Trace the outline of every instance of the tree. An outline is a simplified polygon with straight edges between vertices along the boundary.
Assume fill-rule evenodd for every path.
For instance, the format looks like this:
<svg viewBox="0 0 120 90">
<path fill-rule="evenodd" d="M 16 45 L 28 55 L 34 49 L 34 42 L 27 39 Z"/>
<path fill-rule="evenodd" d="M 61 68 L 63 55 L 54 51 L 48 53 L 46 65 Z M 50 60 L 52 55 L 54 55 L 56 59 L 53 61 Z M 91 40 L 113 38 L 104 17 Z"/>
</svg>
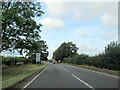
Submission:
<svg viewBox="0 0 120 90">
<path fill-rule="evenodd" d="M 39 17 L 45 12 L 41 11 L 41 7 L 39 2 L 35 3 L 36 2 L 2 2 L 2 49 L 1 51 L 5 50 L 8 51 L 14 52 L 16 50 L 21 54 L 26 53 L 30 57 L 34 56 L 35 53 L 41 53 L 44 57 L 45 59 L 48 55 L 47 48 L 48 50 L 48 48 L 45 41 L 41 40 L 40 41 L 41 37 L 39 34 L 41 32 L 40 28 L 42 25 L 37 23 L 35 20 L 36 16 L 37 18 Z"/>
<path fill-rule="evenodd" d="M 68 63 L 82 65 L 96 66 L 95 67 L 108 69 L 115 70 L 120 70 L 120 65 L 119 67 L 120 63 L 120 44 L 117 44 L 119 43 L 112 41 L 114 42 L 110 42 L 110 44 L 108 44 L 105 48 L 105 52 L 103 52 L 99 54 L 94 56 L 90 56 L 85 54 L 79 54 L 81 55 L 77 54 L 79 55 L 76 54 L 70 57 L 64 58 L 63 62 Z"/>
<path fill-rule="evenodd" d="M 108 44 L 105 48 L 106 61 L 104 61 L 108 64 L 108 68 L 111 69 L 118 69 L 118 66 L 120 63 L 119 59 L 120 61 L 120 44 L 117 44 L 119 43 L 112 41 L 114 42 L 110 42 L 110 44 Z"/>
<path fill-rule="evenodd" d="M 33 43 L 28 46 L 29 50 L 27 54 L 27 56 L 29 56 L 32 60 L 33 58 L 33 62 L 35 62 L 36 53 L 40 53 L 41 55 L 41 60 L 46 60 L 48 55 L 48 51 L 47 50 L 48 48 L 45 41 L 41 40 L 42 41 L 36 41 L 38 42 L 33 41 L 35 42 Z"/>
<path fill-rule="evenodd" d="M 35 41 L 39 41 L 40 39 L 40 37 L 39 32 L 41 31 L 40 28 L 41 24 L 37 24 L 35 20 L 33 19 L 36 17 L 38 17 L 42 15 L 44 13 L 41 10 L 41 8 L 40 3 L 28 2 L 2 2 L 2 34 L 3 32 L 2 41 L 2 51 L 5 50 L 11 51 L 18 50 L 22 55 L 23 51 L 22 53 L 23 49 L 24 51 L 28 51 L 30 49 L 27 46 Z"/>
<path fill-rule="evenodd" d="M 78 47 L 77 49 L 76 45 L 71 42 L 66 43 L 65 41 L 64 43 L 62 43 L 58 49 L 53 53 L 53 58 L 57 60 L 61 60 L 62 62 L 63 59 L 74 55 L 77 54 Z"/>
</svg>

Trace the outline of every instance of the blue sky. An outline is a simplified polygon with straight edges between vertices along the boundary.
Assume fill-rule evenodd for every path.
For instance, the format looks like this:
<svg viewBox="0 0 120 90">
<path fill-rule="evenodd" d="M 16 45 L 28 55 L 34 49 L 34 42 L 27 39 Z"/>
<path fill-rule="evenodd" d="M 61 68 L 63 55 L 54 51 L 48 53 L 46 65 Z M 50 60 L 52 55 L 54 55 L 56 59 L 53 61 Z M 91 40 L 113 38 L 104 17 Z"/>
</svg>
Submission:
<svg viewBox="0 0 120 90">
<path fill-rule="evenodd" d="M 53 57 L 52 56 L 52 53 L 59 47 L 61 43 L 66 42 L 72 41 L 74 43 L 79 47 L 78 53 L 83 53 L 91 55 L 95 55 L 100 53 L 104 51 L 105 46 L 112 41 L 117 41 L 118 37 L 118 27 L 117 29 L 118 18 L 117 13 L 118 15 L 117 8 L 117 3 L 113 2 L 47 2 L 47 1 L 41 3 L 42 9 L 45 13 L 39 21 L 37 18 L 37 22 L 38 22 L 42 23 L 43 27 L 41 28 L 42 32 L 41 33 L 42 39 L 46 40 L 47 43 L 49 48 L 49 54 L 50 52 L 49 58 Z"/>
<path fill-rule="evenodd" d="M 78 48 L 79 48 L 78 53 L 83 53 L 91 55 L 95 55 L 100 53 L 104 51 L 105 46 L 111 42 L 112 41 L 117 41 L 118 39 L 118 25 L 117 27 L 118 21 L 118 9 L 117 2 L 73 2 L 75 1 L 69 2 L 65 2 L 67 0 L 64 0 L 64 2 L 50 2 L 49 0 L 45 0 L 44 2 L 41 2 L 42 9 L 45 13 L 40 18 L 36 18 L 37 23 L 41 23 L 43 26 L 42 25 L 41 30 L 42 31 L 40 34 L 42 38 L 41 39 L 45 40 L 49 48 L 48 50 L 49 52 L 49 57 L 47 58 L 52 58 L 52 55 L 55 50 L 59 47 L 61 43 L 71 41 L 76 44 Z M 14 54 L 17 55 L 18 53 Z M 11 53 L 6 53 L 9 54 Z"/>
</svg>

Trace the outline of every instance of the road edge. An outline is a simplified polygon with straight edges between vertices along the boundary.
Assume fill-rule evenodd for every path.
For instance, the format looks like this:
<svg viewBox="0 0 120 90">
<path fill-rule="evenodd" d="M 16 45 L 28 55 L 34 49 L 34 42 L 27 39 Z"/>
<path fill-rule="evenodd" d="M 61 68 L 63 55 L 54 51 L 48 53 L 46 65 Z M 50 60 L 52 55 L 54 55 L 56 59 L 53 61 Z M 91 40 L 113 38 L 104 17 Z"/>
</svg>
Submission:
<svg viewBox="0 0 120 90">
<path fill-rule="evenodd" d="M 29 82 L 20 90 L 23 90 L 31 84 L 34 80 L 38 78 L 38 76 L 39 76 L 46 70 L 48 66 L 47 66 L 38 74 Z"/>
<path fill-rule="evenodd" d="M 105 75 L 110 76 L 116 78 L 120 78 L 119 76 L 110 74 L 104 72 L 96 71 L 91 69 L 79 67 L 72 65 L 67 64 L 70 66 L 75 68 L 82 69 L 94 72 Z M 63 63 L 61 63 L 64 65 L 67 65 Z"/>
<path fill-rule="evenodd" d="M 19 81 L 18 81 L 12 85 L 9 86 L 5 88 L 2 88 L 2 90 L 5 90 L 13 88 L 22 88 L 22 87 L 26 82 L 31 81 L 31 78 L 33 78 L 38 74 L 44 70 L 48 65 L 45 66 L 45 67 L 39 70 L 28 76 Z"/>
</svg>

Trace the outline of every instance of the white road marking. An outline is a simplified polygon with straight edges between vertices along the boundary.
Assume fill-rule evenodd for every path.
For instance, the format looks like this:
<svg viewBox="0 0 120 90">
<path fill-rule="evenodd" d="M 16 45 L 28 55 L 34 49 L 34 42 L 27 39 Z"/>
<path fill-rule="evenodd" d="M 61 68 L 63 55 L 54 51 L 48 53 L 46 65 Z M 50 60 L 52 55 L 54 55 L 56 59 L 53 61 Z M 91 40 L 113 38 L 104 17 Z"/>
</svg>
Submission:
<svg viewBox="0 0 120 90">
<path fill-rule="evenodd" d="M 95 90 L 92 86 L 87 83 L 79 78 L 73 74 L 71 75 L 81 82 L 93 90 Z"/>
<path fill-rule="evenodd" d="M 26 85 L 24 86 L 22 90 L 23 90 L 28 86 L 39 76 L 46 70 L 48 66 L 43 70 L 36 76 Z"/>
<path fill-rule="evenodd" d="M 76 68 L 85 70 L 90 71 L 104 75 L 105 75 L 116 78 L 120 78 L 120 77 L 112 75 L 105 73 L 97 71 L 95 71 L 88 69 L 77 67 L 68 65 L 68 66 Z"/>
<path fill-rule="evenodd" d="M 67 73 L 69 71 L 63 68 L 63 71 L 64 69 Z"/>
</svg>

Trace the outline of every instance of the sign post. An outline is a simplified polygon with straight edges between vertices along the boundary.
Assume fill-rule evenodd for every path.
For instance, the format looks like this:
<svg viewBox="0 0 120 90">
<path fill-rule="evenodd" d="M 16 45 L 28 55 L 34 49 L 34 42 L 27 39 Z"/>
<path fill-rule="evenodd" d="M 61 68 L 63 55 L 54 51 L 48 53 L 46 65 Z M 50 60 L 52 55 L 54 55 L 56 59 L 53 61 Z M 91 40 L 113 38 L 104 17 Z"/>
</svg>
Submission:
<svg viewBox="0 0 120 90">
<path fill-rule="evenodd" d="M 36 65 L 39 61 L 40 63 L 40 53 L 36 53 Z"/>
</svg>

